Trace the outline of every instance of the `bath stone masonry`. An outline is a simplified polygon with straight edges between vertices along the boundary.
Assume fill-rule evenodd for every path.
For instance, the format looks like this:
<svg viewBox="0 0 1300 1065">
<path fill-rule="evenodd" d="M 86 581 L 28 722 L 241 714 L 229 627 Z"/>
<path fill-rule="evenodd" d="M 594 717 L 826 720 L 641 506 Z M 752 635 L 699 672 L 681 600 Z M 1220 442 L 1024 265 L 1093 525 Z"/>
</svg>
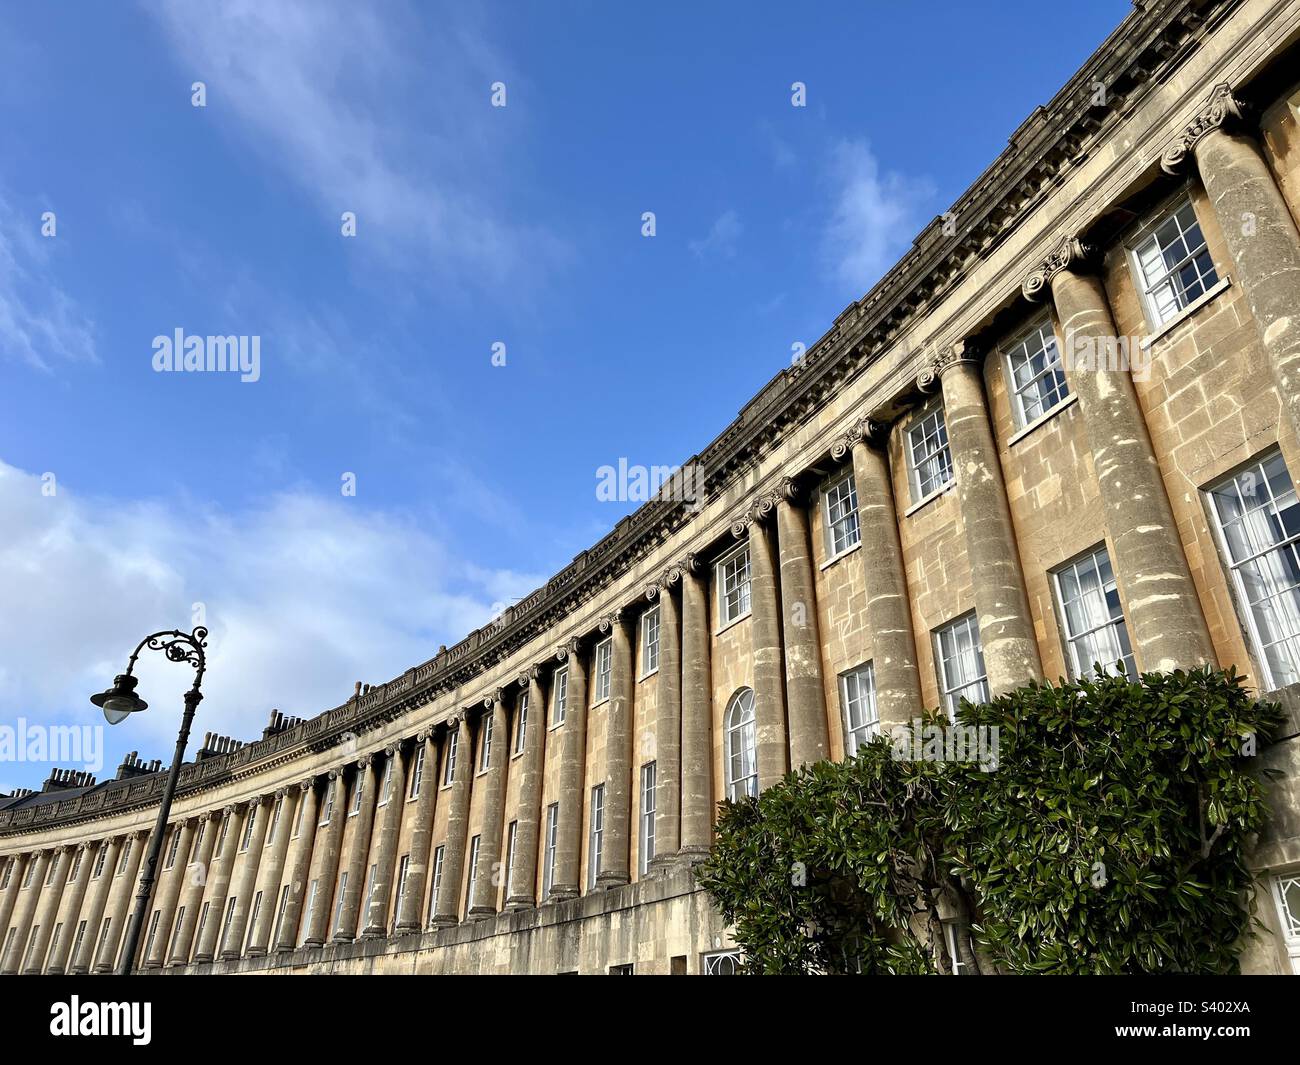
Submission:
<svg viewBox="0 0 1300 1065">
<path fill-rule="evenodd" d="M 1300 547 L 1300 234 L 1300 0 L 1153 0 L 1134 6 L 1099 51 L 1011 134 L 1004 150 L 874 287 L 842 311 L 796 364 L 784 367 L 684 466 L 700 471 L 692 504 L 655 497 L 490 623 L 386 682 L 361 686 L 336 706 L 271 716 L 259 739 L 216 737 L 182 767 L 139 965 L 165 976 L 218 973 L 725 973 L 740 960 L 733 938 L 696 879 L 723 800 L 771 786 L 790 770 L 850 754 L 867 738 L 944 704 L 1105 667 L 1162 671 L 1204 664 L 1236 668 L 1251 687 L 1284 703 L 1289 722 L 1260 757 L 1272 818 L 1249 856 L 1262 934 L 1240 946 L 1246 973 L 1300 972 L 1300 583 L 1290 559 Z M 101 973 L 116 969 L 167 767 L 132 757 L 107 781 L 58 767 L 39 790 L 0 796 L 0 972 Z"/>
</svg>

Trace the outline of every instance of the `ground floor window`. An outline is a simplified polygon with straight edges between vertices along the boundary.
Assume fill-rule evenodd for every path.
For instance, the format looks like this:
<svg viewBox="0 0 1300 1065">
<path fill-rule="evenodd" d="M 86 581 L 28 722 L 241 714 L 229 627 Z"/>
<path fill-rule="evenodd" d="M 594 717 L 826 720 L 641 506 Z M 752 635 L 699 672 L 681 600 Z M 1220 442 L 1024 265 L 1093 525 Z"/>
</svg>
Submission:
<svg viewBox="0 0 1300 1065">
<path fill-rule="evenodd" d="M 741 964 L 741 952 L 737 949 L 731 949 L 704 953 L 701 957 L 701 967 L 703 975 L 739 975 Z"/>
</svg>

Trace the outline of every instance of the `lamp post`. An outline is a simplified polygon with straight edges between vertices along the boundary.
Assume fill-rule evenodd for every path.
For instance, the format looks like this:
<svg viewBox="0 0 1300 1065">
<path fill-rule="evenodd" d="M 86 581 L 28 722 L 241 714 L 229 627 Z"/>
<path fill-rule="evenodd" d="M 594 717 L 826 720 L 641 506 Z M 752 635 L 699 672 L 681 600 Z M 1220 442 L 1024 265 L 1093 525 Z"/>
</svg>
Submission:
<svg viewBox="0 0 1300 1065">
<path fill-rule="evenodd" d="M 184 710 L 175 750 L 139 881 L 135 907 L 129 924 L 117 975 L 130 975 L 139 941 L 149 909 L 157 864 L 194 714 L 202 697 L 200 687 L 206 666 L 205 649 L 208 630 L 200 625 L 187 634 L 179 630 L 167 630 L 150 635 L 141 641 L 129 658 L 126 672 L 115 677 L 112 688 L 91 697 L 91 703 L 102 708 L 109 724 L 119 724 L 132 713 L 147 709 L 148 704 L 134 693 L 138 681 L 131 673 L 142 649 L 162 650 L 170 661 L 188 663 L 196 669 L 193 685 L 184 695 Z"/>
</svg>

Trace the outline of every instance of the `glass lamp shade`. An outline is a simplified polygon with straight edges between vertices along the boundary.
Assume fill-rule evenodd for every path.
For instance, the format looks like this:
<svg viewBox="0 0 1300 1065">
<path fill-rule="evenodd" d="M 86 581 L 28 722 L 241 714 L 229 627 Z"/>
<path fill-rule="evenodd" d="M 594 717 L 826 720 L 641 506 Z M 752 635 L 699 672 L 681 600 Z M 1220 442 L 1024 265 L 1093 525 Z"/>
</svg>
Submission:
<svg viewBox="0 0 1300 1065">
<path fill-rule="evenodd" d="M 124 720 L 132 713 L 145 710 L 149 705 L 135 694 L 136 678 L 128 674 L 116 676 L 112 688 L 91 697 L 91 702 L 102 709 L 109 724 L 117 724 Z"/>
</svg>

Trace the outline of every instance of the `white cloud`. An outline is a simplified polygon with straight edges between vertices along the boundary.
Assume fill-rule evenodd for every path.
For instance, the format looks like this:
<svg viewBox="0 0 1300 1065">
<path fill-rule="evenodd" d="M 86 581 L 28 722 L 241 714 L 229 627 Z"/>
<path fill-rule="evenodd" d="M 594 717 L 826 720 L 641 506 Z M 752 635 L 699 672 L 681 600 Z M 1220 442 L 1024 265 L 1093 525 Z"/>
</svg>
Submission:
<svg viewBox="0 0 1300 1065">
<path fill-rule="evenodd" d="M 68 294 L 54 282 L 45 263 L 58 240 L 67 238 L 41 236 L 41 211 L 33 210 L 27 215 L 19 215 L 0 193 L 0 358 L 19 361 L 44 372 L 52 372 L 58 363 L 96 360 L 94 326 Z"/>
<path fill-rule="evenodd" d="M 208 104 L 195 121 L 231 122 L 242 139 L 317 199 L 327 224 L 337 230 L 344 210 L 357 214 L 356 246 L 390 258 L 413 253 L 446 278 L 469 276 L 482 283 L 497 283 L 542 260 L 564 256 L 564 243 L 538 225 L 507 219 L 486 193 L 519 167 L 502 141 L 505 114 L 490 106 L 490 84 L 511 80 L 511 67 L 470 20 L 473 13 L 456 5 L 443 8 L 435 20 L 419 20 L 406 7 L 389 3 L 378 9 L 351 3 L 269 3 L 259 0 L 199 5 L 183 0 L 158 0 L 150 5 L 175 50 L 174 61 L 189 82 L 204 81 Z"/>
<path fill-rule="evenodd" d="M 258 739 L 271 707 L 309 717 L 346 700 L 355 680 L 378 684 L 431 657 L 440 643 L 452 644 L 492 617 L 494 605 L 525 595 L 543 582 L 539 576 L 480 569 L 454 557 L 429 534 L 422 516 L 376 510 L 356 498 L 284 493 L 238 514 L 199 504 L 84 498 L 61 483 L 54 498 L 43 495 L 41 478 L 0 462 L 0 587 L 6 589 L 0 619 L 0 720 L 89 725 L 101 720 L 87 696 L 107 686 L 137 641 L 157 629 L 193 627 L 192 604 L 203 603 L 211 635 L 208 670 L 190 754 L 205 730 Z M 110 735 L 109 742 L 167 761 L 178 721 L 181 694 L 191 681 L 190 669 L 145 651 L 139 664 L 140 692 L 159 712 L 142 714 Z"/>
<path fill-rule="evenodd" d="M 823 233 L 823 251 L 830 271 L 860 296 L 886 272 L 922 228 L 923 207 L 936 193 L 928 179 L 908 177 L 894 172 L 882 172 L 878 160 L 865 142 L 844 140 L 836 144 L 831 151 L 830 180 L 835 188 L 835 204 Z"/>
<path fill-rule="evenodd" d="M 726 210 L 713 224 L 708 235 L 704 238 L 690 241 L 689 248 L 696 257 L 702 259 L 711 254 L 729 258 L 735 255 L 737 242 L 743 231 L 743 227 L 735 210 Z"/>
</svg>

